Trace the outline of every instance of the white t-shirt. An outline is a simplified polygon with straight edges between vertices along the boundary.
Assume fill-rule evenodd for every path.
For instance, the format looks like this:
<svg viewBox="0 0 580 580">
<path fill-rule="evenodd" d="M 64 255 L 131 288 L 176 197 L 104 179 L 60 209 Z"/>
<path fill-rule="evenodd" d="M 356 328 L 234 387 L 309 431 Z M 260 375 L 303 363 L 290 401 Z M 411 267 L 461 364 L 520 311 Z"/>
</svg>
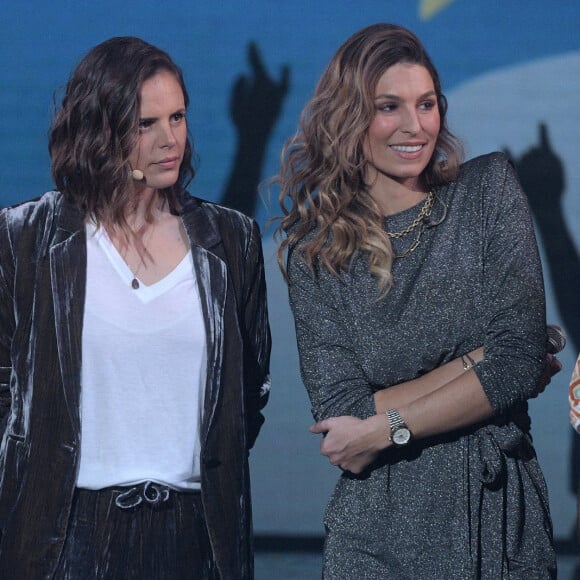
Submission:
<svg viewBox="0 0 580 580">
<path fill-rule="evenodd" d="M 136 291 L 131 285 L 133 275 L 103 229 L 87 225 L 87 279 L 82 341 L 81 430 L 81 456 L 77 487 L 97 489 L 113 485 L 127 485 L 148 480 L 159 482 L 178 489 L 200 489 L 200 435 L 206 368 L 206 335 L 200 300 L 194 277 L 192 256 L 190 251 L 175 269 L 160 281 L 150 286 L 142 284 Z"/>
</svg>

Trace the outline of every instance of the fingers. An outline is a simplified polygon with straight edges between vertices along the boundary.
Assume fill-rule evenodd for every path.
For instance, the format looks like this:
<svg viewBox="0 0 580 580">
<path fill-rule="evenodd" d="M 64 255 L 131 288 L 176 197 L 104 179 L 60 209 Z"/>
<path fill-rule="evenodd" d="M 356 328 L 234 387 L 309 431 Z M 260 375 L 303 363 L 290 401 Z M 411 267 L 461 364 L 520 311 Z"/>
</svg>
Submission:
<svg viewBox="0 0 580 580">
<path fill-rule="evenodd" d="M 329 431 L 330 427 L 331 426 L 327 424 L 329 420 L 322 420 L 324 421 L 320 421 L 313 425 L 309 427 L 310 432 L 316 434 L 325 434 Z"/>
<path fill-rule="evenodd" d="M 562 364 L 554 354 L 548 353 L 546 354 L 545 365 L 546 367 L 545 372 L 548 376 L 550 378 L 562 370 Z"/>
<path fill-rule="evenodd" d="M 542 122 L 538 124 L 539 130 L 539 143 L 541 148 L 547 151 L 551 151 L 552 149 L 550 140 L 548 134 L 548 129 L 545 123 Z"/>
<path fill-rule="evenodd" d="M 511 149 L 510 151 L 509 147 L 506 146 L 502 148 L 502 150 L 512 163 L 515 163 L 515 159 L 513 155 Z"/>
<path fill-rule="evenodd" d="M 248 57 L 250 65 L 256 77 L 262 78 L 268 76 L 259 50 L 255 42 L 251 41 L 248 46 Z"/>
<path fill-rule="evenodd" d="M 280 95 L 284 96 L 288 91 L 290 83 L 290 69 L 288 65 L 284 65 L 281 70 L 280 80 L 277 84 L 270 78 L 263 59 L 256 43 L 252 41 L 248 45 L 248 59 L 255 78 L 258 84 L 269 83 L 277 87 Z"/>
</svg>

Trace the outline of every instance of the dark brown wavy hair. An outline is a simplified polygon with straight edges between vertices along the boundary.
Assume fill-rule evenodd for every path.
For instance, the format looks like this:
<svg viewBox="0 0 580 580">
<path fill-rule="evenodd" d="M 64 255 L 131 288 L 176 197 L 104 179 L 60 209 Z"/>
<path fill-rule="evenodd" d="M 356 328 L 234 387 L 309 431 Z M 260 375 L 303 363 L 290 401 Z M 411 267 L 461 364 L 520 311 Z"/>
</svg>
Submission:
<svg viewBox="0 0 580 580">
<path fill-rule="evenodd" d="M 450 182 L 456 177 L 463 155 L 461 143 L 449 130 L 446 123 L 447 101 L 442 92 L 439 75 L 419 39 L 407 29 L 391 24 L 377 24 L 365 28 L 354 34 L 338 49 L 322 75 L 312 98 L 303 110 L 297 134 L 287 141 L 283 150 L 281 169 L 274 181 L 280 184 L 280 203 L 283 214 L 277 231 L 284 236 L 278 251 L 279 264 L 285 273 L 283 262 L 286 249 L 297 245 L 312 270 L 316 261 L 336 276 L 348 268 L 357 251 L 368 254 L 371 272 L 377 277 L 381 294 L 387 293 L 392 283 L 391 267 L 393 258 L 391 243 L 383 226 L 383 216 L 370 194 L 364 178 L 369 161 L 364 155 L 363 144 L 375 112 L 374 100 L 376 87 L 382 75 L 389 67 L 401 63 L 417 64 L 426 68 L 433 81 L 440 117 L 440 131 L 433 156 L 422 175 L 423 184 L 428 188 Z"/>
<path fill-rule="evenodd" d="M 60 108 L 55 113 L 49 136 L 49 149 L 54 183 L 66 199 L 78 206 L 86 217 L 90 216 L 107 226 L 126 225 L 125 214 L 134 196 L 135 185 L 130 173 L 129 157 L 138 140 L 141 91 L 142 83 L 161 71 L 167 71 L 174 75 L 181 87 L 187 108 L 189 99 L 181 70 L 166 52 L 138 38 L 132 37 L 114 37 L 91 49 L 74 70 L 67 84 Z M 177 182 L 172 187 L 159 191 L 172 210 L 177 211 L 179 195 L 196 174 L 192 164 L 193 148 L 188 136 Z"/>
</svg>

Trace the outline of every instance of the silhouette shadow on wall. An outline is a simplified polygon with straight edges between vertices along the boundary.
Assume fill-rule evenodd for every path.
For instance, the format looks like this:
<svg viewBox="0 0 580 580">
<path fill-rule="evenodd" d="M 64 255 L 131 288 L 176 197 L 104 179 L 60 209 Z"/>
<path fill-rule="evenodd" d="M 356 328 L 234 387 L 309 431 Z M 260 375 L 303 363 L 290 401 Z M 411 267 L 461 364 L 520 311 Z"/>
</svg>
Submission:
<svg viewBox="0 0 580 580">
<path fill-rule="evenodd" d="M 532 146 L 518 159 L 513 159 L 523 188 L 527 196 L 544 249 L 550 278 L 557 307 L 569 338 L 576 353 L 580 350 L 580 296 L 578 292 L 580 285 L 580 257 L 566 221 L 562 202 L 565 189 L 565 174 L 563 164 L 551 145 L 547 126 L 543 123 L 538 123 L 539 139 L 538 143 Z M 570 428 L 571 437 L 570 478 L 570 487 L 575 496 L 579 495 L 580 469 L 580 437 Z M 573 531 L 572 543 L 577 542 Z M 576 571 L 576 577 L 580 579 L 580 571 Z"/>
<path fill-rule="evenodd" d="M 283 65 L 279 81 L 272 79 L 268 73 L 256 44 L 252 42 L 248 46 L 248 58 L 251 69 L 251 75 L 240 75 L 233 84 L 230 101 L 230 115 L 237 132 L 237 145 L 231 172 L 220 202 L 224 205 L 236 209 L 250 216 L 255 215 L 259 191 L 259 184 L 267 145 L 280 114 L 283 102 L 289 90 L 290 68 Z"/>
</svg>

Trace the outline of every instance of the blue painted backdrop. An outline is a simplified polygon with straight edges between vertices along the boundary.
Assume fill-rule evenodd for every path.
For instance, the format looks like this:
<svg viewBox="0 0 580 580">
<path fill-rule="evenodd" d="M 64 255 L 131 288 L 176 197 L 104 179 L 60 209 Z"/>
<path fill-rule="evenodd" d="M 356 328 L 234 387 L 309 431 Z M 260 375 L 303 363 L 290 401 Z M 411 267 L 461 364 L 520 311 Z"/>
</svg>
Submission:
<svg viewBox="0 0 580 580">
<path fill-rule="evenodd" d="M 330 0 L 282 2 L 278 0 L 204 2 L 187 0 L 167 2 L 56 0 L 52 2 L 24 1 L 17 3 L 3 2 L 0 7 L 0 207 L 38 195 L 52 187 L 45 141 L 56 89 L 64 84 L 72 68 L 90 47 L 113 35 L 137 35 L 167 50 L 184 69 L 192 102 L 188 118 L 201 162 L 191 193 L 219 201 L 226 184 L 236 145 L 236 132 L 229 114 L 231 89 L 239 74 L 252 75 L 247 45 L 255 40 L 271 78 L 279 80 L 283 65 L 290 67 L 289 90 L 268 145 L 261 176 L 274 175 L 282 142 L 295 131 L 298 115 L 330 55 L 354 30 L 377 21 L 391 21 L 410 27 L 422 38 L 439 69 L 450 104 L 451 128 L 465 140 L 469 156 L 506 147 L 518 161 L 529 148 L 540 147 L 539 123 L 547 125 L 550 152 L 560 160 L 564 179 L 562 191 L 545 191 L 543 212 L 560 203 L 570 231 L 580 212 L 580 157 L 577 97 L 580 92 L 580 4 L 575 0 L 529 0 L 522 2 L 499 0 Z M 267 410 L 267 423 L 252 456 L 256 531 L 261 533 L 320 534 L 323 508 L 337 474 L 318 456 L 318 440 L 306 433 L 310 420 L 308 404 L 299 378 L 291 319 L 286 304 L 286 291 L 273 261 L 272 227 L 264 235 L 274 342 L 272 403 Z M 573 436 L 567 422 L 567 385 L 579 344 L 572 341 L 561 358 L 565 368 L 543 396 L 531 403 L 536 446 L 548 480 L 557 537 L 570 538 L 575 521 L 575 500 L 571 485 Z M 554 260 L 543 244 L 549 319 L 566 327 L 571 339 L 580 333 L 572 312 L 580 311 L 579 303 L 564 307 L 555 300 L 554 284 L 567 282 L 577 263 Z M 263 225 L 278 212 L 274 190 L 271 199 L 265 194 L 255 215 Z M 573 230 L 567 248 L 580 248 L 580 234 Z"/>
</svg>

